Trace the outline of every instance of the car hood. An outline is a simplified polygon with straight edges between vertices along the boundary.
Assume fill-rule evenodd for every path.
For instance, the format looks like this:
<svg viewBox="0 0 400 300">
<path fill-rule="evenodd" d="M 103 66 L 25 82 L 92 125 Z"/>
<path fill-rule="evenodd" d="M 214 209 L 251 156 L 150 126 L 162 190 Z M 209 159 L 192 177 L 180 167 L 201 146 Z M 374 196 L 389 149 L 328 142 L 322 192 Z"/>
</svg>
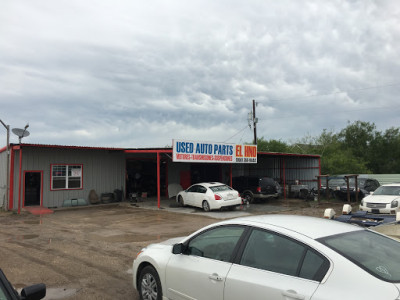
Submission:
<svg viewBox="0 0 400 300">
<path fill-rule="evenodd" d="M 179 243 L 183 241 L 185 237 L 175 237 L 177 238 L 173 238 L 157 243 L 151 244 L 146 248 L 164 248 L 166 246 L 171 246 L 175 244 Z"/>
<path fill-rule="evenodd" d="M 364 198 L 365 203 L 366 202 L 375 203 L 390 203 L 394 200 L 400 200 L 400 197 L 397 195 L 370 195 Z"/>
</svg>

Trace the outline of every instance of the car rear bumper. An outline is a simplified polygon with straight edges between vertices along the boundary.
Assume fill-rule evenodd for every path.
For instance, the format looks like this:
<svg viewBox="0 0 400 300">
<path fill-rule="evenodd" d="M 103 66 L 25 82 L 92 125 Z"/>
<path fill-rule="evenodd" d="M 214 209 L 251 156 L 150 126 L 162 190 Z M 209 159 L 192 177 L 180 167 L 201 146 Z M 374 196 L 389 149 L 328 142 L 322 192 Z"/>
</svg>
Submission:
<svg viewBox="0 0 400 300">
<path fill-rule="evenodd" d="M 274 193 L 272 194 L 254 194 L 253 197 L 259 199 L 277 198 L 279 195 L 279 193 Z"/>
<path fill-rule="evenodd" d="M 242 199 L 241 197 L 237 197 L 239 198 L 228 200 L 221 200 L 215 201 L 211 204 L 210 202 L 211 209 L 219 209 L 223 207 L 235 206 L 243 204 L 242 203 Z"/>
</svg>

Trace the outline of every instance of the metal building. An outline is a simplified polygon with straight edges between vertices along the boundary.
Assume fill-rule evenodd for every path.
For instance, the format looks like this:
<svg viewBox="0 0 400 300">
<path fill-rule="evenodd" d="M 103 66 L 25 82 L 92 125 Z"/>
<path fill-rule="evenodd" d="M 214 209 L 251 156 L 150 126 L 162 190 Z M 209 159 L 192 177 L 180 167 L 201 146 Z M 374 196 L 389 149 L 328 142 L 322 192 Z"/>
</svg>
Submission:
<svg viewBox="0 0 400 300">
<path fill-rule="evenodd" d="M 90 206 L 89 194 L 93 189 L 98 196 L 118 190 L 122 191 L 122 198 L 126 199 L 131 191 L 135 191 L 135 182 L 139 176 L 142 182 L 141 189 L 150 197 L 156 197 L 160 205 L 161 198 L 168 197 L 168 185 L 177 184 L 186 189 L 190 184 L 201 181 L 218 181 L 231 184 L 232 176 L 247 175 L 257 175 L 271 177 L 280 182 L 282 186 L 301 183 L 313 187 L 317 187 L 317 177 L 320 173 L 320 157 L 316 155 L 301 155 L 278 153 L 268 153 L 258 152 L 258 164 L 202 163 L 185 163 L 172 161 L 172 148 L 144 148 L 132 149 L 70 146 L 27 144 L 16 145 L 12 144 L 10 154 L 10 170 L 7 176 L 7 153 L 5 148 L 0 149 L 0 206 L 6 206 L 11 210 L 20 210 L 27 206 L 40 206 L 50 208 L 62 207 L 72 199 L 82 199 Z M 6 204 L 6 181 L 9 177 L 8 201 Z"/>
</svg>

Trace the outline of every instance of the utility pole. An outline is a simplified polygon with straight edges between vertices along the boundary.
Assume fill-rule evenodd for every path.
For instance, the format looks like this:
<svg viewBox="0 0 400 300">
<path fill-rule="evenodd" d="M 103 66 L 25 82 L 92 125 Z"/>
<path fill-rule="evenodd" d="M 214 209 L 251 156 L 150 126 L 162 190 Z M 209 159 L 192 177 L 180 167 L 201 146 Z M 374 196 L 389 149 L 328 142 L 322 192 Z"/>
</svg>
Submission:
<svg viewBox="0 0 400 300">
<path fill-rule="evenodd" d="M 254 99 L 253 100 L 253 115 L 252 113 L 253 120 L 254 136 L 254 143 L 252 144 L 257 145 L 257 138 L 256 125 L 258 121 L 258 119 L 256 117 L 256 109 L 255 111 L 256 103 Z"/>
</svg>

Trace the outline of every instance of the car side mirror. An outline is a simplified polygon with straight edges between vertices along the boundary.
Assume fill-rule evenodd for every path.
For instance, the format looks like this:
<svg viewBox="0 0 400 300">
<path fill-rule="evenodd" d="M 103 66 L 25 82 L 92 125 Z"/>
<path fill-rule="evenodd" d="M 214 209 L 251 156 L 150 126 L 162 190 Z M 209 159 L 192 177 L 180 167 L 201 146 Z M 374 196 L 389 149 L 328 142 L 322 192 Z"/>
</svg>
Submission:
<svg viewBox="0 0 400 300">
<path fill-rule="evenodd" d="M 370 195 L 373 195 L 375 193 L 372 191 L 370 191 Z"/>
<path fill-rule="evenodd" d="M 41 284 L 37 284 L 23 288 L 21 292 L 21 299 L 32 300 L 38 300 L 43 299 L 46 295 L 46 285 L 42 283 Z"/>
<path fill-rule="evenodd" d="M 177 243 L 179 244 L 174 244 L 172 249 L 172 253 L 175 254 L 182 254 L 184 250 L 184 245 L 181 243 Z"/>
</svg>

